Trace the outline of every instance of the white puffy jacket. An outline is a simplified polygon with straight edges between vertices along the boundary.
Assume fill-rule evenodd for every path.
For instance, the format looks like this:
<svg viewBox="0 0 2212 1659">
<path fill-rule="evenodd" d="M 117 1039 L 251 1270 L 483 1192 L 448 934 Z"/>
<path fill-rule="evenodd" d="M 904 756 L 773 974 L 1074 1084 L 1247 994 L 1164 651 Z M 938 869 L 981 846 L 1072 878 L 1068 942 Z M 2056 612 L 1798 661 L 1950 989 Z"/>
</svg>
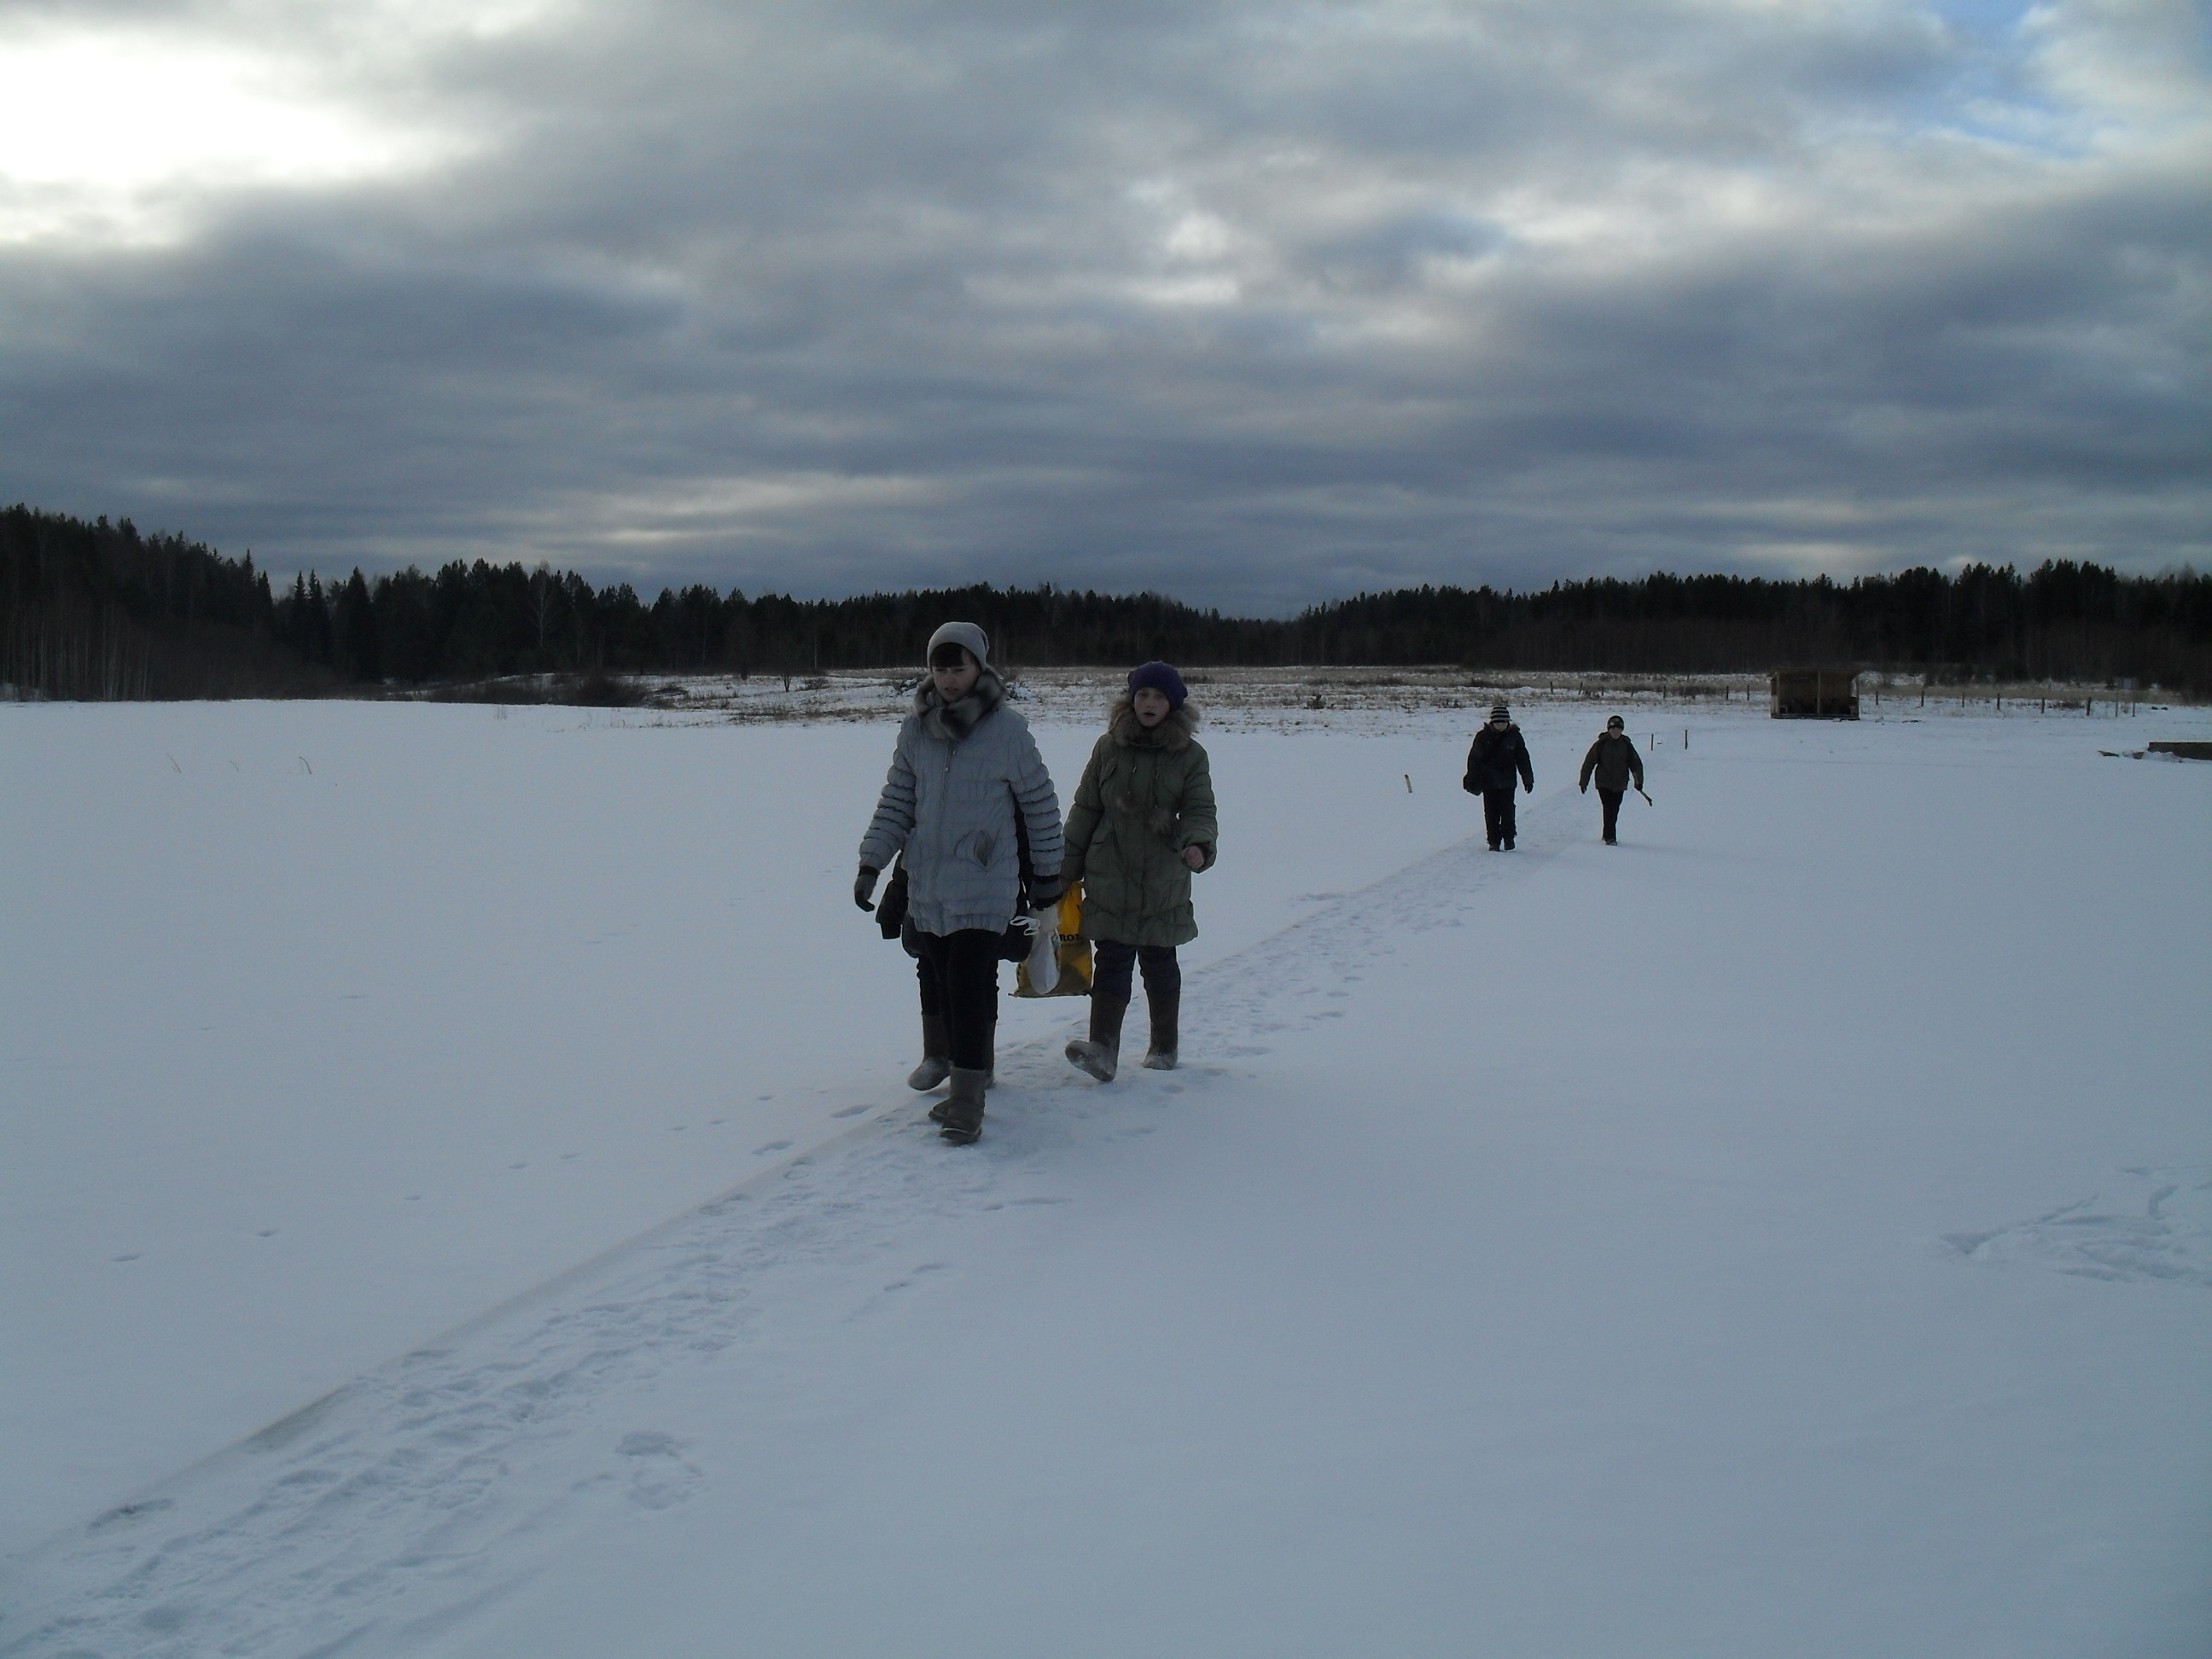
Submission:
<svg viewBox="0 0 2212 1659">
<path fill-rule="evenodd" d="M 882 871 L 903 850 L 909 886 L 908 915 L 917 930 L 940 935 L 973 927 L 1001 932 L 1012 919 L 1019 902 L 1020 862 L 1015 822 L 1018 809 L 1027 833 L 1032 874 L 1042 879 L 1056 878 L 1063 856 L 1060 814 L 1053 783 L 1024 716 L 1002 702 L 981 717 L 962 738 L 943 736 L 944 722 L 931 717 L 932 692 L 926 686 L 899 732 L 891 764 L 860 854 L 860 863 Z"/>
</svg>

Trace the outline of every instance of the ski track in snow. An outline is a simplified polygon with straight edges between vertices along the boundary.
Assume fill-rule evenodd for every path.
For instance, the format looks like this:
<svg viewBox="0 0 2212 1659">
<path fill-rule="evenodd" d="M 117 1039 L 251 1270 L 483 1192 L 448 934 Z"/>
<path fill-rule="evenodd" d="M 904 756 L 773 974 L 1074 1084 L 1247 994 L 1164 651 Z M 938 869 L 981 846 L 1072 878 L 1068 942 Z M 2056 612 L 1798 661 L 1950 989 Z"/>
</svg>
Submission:
<svg viewBox="0 0 2212 1659">
<path fill-rule="evenodd" d="M 1002 1053 L 982 1142 L 957 1151 L 938 1144 L 923 1096 L 884 1111 L 709 1203 L 368 1374 L 166 1484 L 19 1559 L 0 1609 L 0 1659 L 190 1659 L 201 1655 L 292 1654 L 312 1659 L 429 1635 L 527 1579 L 532 1533 L 554 1534 L 582 1505 L 615 1499 L 662 1510 L 684 1503 L 704 1477 L 674 1437 L 646 1428 L 626 1433 L 599 1460 L 570 1449 L 610 1399 L 635 1395 L 674 1368 L 710 1365 L 756 1332 L 767 1302 L 812 1272 L 896 1260 L 921 1225 L 1070 1201 L 1039 1188 L 1091 1142 L 1146 1134 L 1225 1079 L 1263 1077 L 1270 1036 L 1339 1018 L 1365 966 L 1389 956 L 1401 934 L 1462 925 L 1484 888 L 1520 878 L 1584 835 L 1585 804 L 1563 788 L 1520 814 L 1518 851 L 1491 855 L 1478 833 L 1334 903 L 1232 957 L 1194 972 L 1184 1052 L 1221 1060 L 1153 1074 L 1132 1066 L 1109 1093 L 1076 1076 L 1060 1053 L 1064 1032 Z M 947 1263 L 930 1261 L 872 1292 L 893 1295 Z"/>
</svg>

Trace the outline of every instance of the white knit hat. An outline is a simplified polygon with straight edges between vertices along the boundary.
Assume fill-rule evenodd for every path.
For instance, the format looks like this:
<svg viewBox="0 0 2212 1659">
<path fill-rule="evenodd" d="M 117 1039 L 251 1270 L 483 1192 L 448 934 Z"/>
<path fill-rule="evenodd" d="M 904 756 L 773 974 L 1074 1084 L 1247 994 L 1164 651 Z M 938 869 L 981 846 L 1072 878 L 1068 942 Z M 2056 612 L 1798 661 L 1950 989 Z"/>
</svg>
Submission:
<svg viewBox="0 0 2212 1659">
<path fill-rule="evenodd" d="M 981 669 L 991 669 L 988 635 L 979 625 L 967 622 L 949 622 L 939 627 L 930 637 L 925 663 L 933 663 L 939 645 L 950 643 L 962 647 L 973 656 Z"/>
</svg>

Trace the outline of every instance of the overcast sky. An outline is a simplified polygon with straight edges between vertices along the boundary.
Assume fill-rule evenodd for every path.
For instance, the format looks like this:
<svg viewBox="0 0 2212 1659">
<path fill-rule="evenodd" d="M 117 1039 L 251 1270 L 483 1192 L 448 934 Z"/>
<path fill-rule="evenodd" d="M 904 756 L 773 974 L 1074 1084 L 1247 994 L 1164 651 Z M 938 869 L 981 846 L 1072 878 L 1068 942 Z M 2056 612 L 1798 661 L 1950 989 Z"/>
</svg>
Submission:
<svg viewBox="0 0 2212 1659">
<path fill-rule="evenodd" d="M 1785 575 L 2081 556 L 2142 571 L 2212 559 L 2212 23 L 2192 0 L 1527 0 L 1527 3 L 1206 3 L 1204 0 L 369 1 L 0 4 L 0 499 L 183 532 L 289 574 L 488 557 L 578 568 L 593 579 L 823 595 L 974 580 L 1157 591 L 1251 615 L 1383 586 L 1717 569 Z"/>
</svg>

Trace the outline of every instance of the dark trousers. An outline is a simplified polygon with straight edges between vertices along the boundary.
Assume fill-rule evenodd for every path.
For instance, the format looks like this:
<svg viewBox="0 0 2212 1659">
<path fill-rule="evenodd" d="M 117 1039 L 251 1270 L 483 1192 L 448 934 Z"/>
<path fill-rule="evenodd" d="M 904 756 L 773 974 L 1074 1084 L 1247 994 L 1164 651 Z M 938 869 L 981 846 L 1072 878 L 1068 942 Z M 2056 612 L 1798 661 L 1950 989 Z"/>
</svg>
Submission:
<svg viewBox="0 0 2212 1659">
<path fill-rule="evenodd" d="M 1182 979 L 1175 946 L 1139 946 L 1111 940 L 1094 940 L 1092 995 L 1127 1000 L 1132 994 L 1132 965 L 1141 965 L 1143 981 L 1149 994 L 1161 997 L 1179 993 Z"/>
<path fill-rule="evenodd" d="M 1513 842 L 1516 837 L 1515 794 L 1512 786 L 1501 789 L 1486 789 L 1481 793 L 1487 842 L 1493 848 Z"/>
<path fill-rule="evenodd" d="M 921 951 L 917 963 L 921 1014 L 942 1018 L 947 1027 L 950 1063 L 964 1070 L 988 1070 L 992 1065 L 999 992 L 1000 933 L 982 929 L 966 929 L 944 936 L 916 932 L 913 936 Z"/>
<path fill-rule="evenodd" d="M 1607 843 L 1615 842 L 1617 832 L 1617 820 L 1626 792 L 1618 790 L 1608 790 L 1600 785 L 1598 791 L 1602 808 L 1603 839 Z"/>
</svg>

